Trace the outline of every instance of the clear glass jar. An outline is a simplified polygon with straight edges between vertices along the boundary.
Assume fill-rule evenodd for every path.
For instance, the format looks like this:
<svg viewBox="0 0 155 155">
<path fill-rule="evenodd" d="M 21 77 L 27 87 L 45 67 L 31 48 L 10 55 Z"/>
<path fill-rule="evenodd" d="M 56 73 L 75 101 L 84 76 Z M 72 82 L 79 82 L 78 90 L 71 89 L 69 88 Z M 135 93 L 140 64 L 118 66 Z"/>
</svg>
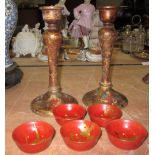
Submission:
<svg viewBox="0 0 155 155">
<path fill-rule="evenodd" d="M 122 33 L 122 50 L 123 52 L 128 54 L 129 53 L 130 53 L 132 46 L 132 36 L 131 25 L 127 25 L 126 27 L 125 25 L 124 31 Z"/>
<path fill-rule="evenodd" d="M 132 32 L 132 43 L 131 47 L 132 45 L 130 53 L 131 54 L 135 52 L 138 52 L 139 50 L 139 29 L 135 28 Z"/>
<path fill-rule="evenodd" d="M 145 33 L 145 45 L 148 46 L 149 46 L 149 29 L 147 29 Z"/>
<path fill-rule="evenodd" d="M 144 28 L 141 24 L 139 27 L 139 51 L 137 52 L 142 52 L 144 49 L 144 45 L 145 43 L 146 33 Z"/>
<path fill-rule="evenodd" d="M 129 25 L 127 25 L 124 30 L 122 34 L 122 51 L 125 53 L 129 53 L 131 54 L 135 52 L 137 53 L 138 52 L 142 52 L 144 49 L 144 47 L 146 35 L 145 31 L 142 25 L 141 25 L 137 28 L 133 28 L 135 29 L 131 30 L 131 26 Z"/>
<path fill-rule="evenodd" d="M 138 52 L 136 53 L 141 52 L 144 50 L 145 36 L 145 31 L 143 27 L 142 26 L 141 24 L 139 27 L 140 28 L 135 28 L 132 32 L 132 45 L 133 47 L 131 52 Z"/>
</svg>

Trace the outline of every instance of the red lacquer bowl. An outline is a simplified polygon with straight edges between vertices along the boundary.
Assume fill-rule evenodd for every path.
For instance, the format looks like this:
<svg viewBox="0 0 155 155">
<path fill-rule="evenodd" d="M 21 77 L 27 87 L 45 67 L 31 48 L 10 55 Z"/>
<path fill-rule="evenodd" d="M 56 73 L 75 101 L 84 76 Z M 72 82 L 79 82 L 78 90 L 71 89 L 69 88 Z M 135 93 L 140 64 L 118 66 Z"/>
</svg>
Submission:
<svg viewBox="0 0 155 155">
<path fill-rule="evenodd" d="M 107 124 L 111 121 L 115 119 L 117 119 L 121 118 L 122 114 L 122 112 L 117 106 L 110 104 L 95 104 L 88 107 L 88 113 L 89 115 L 91 120 L 96 123 L 100 126 L 102 127 L 106 127 Z"/>
<path fill-rule="evenodd" d="M 58 124 L 59 123 L 61 125 L 62 125 L 67 122 L 73 120 L 83 119 L 85 117 L 86 113 L 86 109 L 82 106 L 78 104 L 63 104 L 61 105 L 60 105 L 54 108 L 53 111 L 54 116 Z"/>
<path fill-rule="evenodd" d="M 68 147 L 75 150 L 82 151 L 90 149 L 95 146 L 95 145 L 98 141 L 101 135 L 101 131 L 100 127 L 96 124 L 90 121 L 86 120 L 74 120 L 67 123 L 66 123 L 61 127 L 60 132 L 64 140 L 64 141 Z"/>
<path fill-rule="evenodd" d="M 14 129 L 13 133 L 12 134 L 13 139 L 17 145 L 23 152 L 30 153 L 37 153 L 42 151 L 48 147 L 50 145 L 55 133 L 55 131 L 53 127 L 49 124 L 45 122 L 39 121 L 35 121 L 37 122 L 27 122 L 21 125 Z"/>
<path fill-rule="evenodd" d="M 148 134 L 147 130 L 139 123 L 135 121 L 131 120 L 129 120 L 117 119 L 112 121 L 106 126 L 106 130 L 109 138 L 112 144 L 119 148 L 124 149 L 130 150 L 135 149 L 137 149 L 143 143 L 146 138 Z"/>
</svg>

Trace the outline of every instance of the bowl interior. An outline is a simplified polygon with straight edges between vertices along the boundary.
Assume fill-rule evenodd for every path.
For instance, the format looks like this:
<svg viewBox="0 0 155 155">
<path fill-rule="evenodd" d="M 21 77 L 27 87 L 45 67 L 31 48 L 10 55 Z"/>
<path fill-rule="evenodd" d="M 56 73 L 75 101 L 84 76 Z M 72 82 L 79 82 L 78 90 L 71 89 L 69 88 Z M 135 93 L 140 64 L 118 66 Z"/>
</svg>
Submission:
<svg viewBox="0 0 155 155">
<path fill-rule="evenodd" d="M 75 120 L 70 122 L 69 122 L 63 125 L 60 130 L 61 134 L 63 137 L 64 138 L 71 139 L 69 140 L 75 142 L 80 143 L 84 143 L 84 142 L 97 140 L 100 136 L 101 134 L 101 130 L 99 126 L 94 123 L 90 121 L 84 120 Z"/>
<path fill-rule="evenodd" d="M 114 105 L 106 104 L 96 104 L 94 105 L 90 105 L 92 106 L 88 107 L 88 111 L 89 115 L 94 116 L 92 117 L 97 117 L 105 119 L 116 119 L 121 117 L 122 116 L 122 112 L 119 108 Z"/>
<path fill-rule="evenodd" d="M 23 144 L 34 145 L 43 143 L 49 140 L 51 140 L 51 138 L 53 138 L 55 132 L 53 127 L 49 124 L 48 123 L 39 121 L 40 122 L 28 122 L 23 124 L 19 126 L 14 130 L 12 135 L 14 140 L 18 143 Z"/>
<path fill-rule="evenodd" d="M 86 113 L 86 109 L 83 107 L 77 104 L 62 104 L 64 105 L 60 105 L 56 107 L 53 109 L 53 113 L 55 117 L 63 118 L 68 120 L 72 119 L 76 119 L 84 117 Z"/>
<path fill-rule="evenodd" d="M 133 141 L 139 139 L 144 139 L 147 135 L 147 130 L 140 124 L 134 121 L 130 120 L 126 120 L 118 119 L 119 120 L 115 120 L 111 122 L 107 125 L 106 129 L 108 133 L 109 134 L 118 139 L 128 141 Z"/>
</svg>

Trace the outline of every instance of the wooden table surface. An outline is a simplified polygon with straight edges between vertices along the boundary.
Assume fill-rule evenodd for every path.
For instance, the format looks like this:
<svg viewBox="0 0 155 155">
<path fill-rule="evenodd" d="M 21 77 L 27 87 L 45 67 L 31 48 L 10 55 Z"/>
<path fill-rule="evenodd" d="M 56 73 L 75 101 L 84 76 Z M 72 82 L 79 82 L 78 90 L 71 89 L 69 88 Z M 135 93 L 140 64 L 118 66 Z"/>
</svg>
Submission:
<svg viewBox="0 0 155 155">
<path fill-rule="evenodd" d="M 6 149 L 6 155 L 27 155 L 18 149 L 12 138 L 12 132 L 14 128 L 23 123 L 27 121 L 33 121 L 40 120 L 45 121 L 51 124 L 55 129 L 56 133 L 54 138 L 51 144 L 47 149 L 41 152 L 36 155 L 82 155 L 148 155 L 149 146 L 148 141 L 149 137 L 145 141 L 138 149 L 134 150 L 123 150 L 116 147 L 111 144 L 107 136 L 106 132 L 104 128 L 102 128 L 102 135 L 97 144 L 91 150 L 78 152 L 68 148 L 65 144 L 60 134 L 60 127 L 57 123 L 53 117 L 42 117 L 33 113 L 30 108 L 30 104 L 33 99 L 37 96 L 42 94 L 46 92 L 48 87 L 48 67 L 46 63 L 40 62 L 35 58 L 16 58 L 13 60 L 19 60 L 15 62 L 17 62 L 24 73 L 21 83 L 11 88 L 6 90 L 6 141 L 5 145 Z M 112 61 L 119 64 L 124 62 L 124 65 L 115 65 L 111 67 L 111 73 L 113 88 L 118 91 L 122 93 L 127 97 L 129 102 L 127 106 L 122 110 L 123 114 L 122 118 L 135 120 L 142 124 L 148 131 L 149 127 L 149 85 L 145 84 L 142 80 L 143 76 L 147 74 L 150 67 L 141 65 L 141 62 L 136 59 L 132 58 L 128 55 L 118 52 L 122 56 L 116 56 L 117 58 Z M 61 83 L 62 91 L 69 94 L 73 96 L 78 100 L 79 104 L 83 105 L 82 98 L 85 93 L 98 87 L 101 76 L 101 66 L 85 65 L 79 65 L 72 66 L 68 65 L 58 66 L 58 73 Z M 89 115 L 86 115 L 85 119 L 89 119 Z M 115 51 L 113 55 L 115 55 Z"/>
</svg>

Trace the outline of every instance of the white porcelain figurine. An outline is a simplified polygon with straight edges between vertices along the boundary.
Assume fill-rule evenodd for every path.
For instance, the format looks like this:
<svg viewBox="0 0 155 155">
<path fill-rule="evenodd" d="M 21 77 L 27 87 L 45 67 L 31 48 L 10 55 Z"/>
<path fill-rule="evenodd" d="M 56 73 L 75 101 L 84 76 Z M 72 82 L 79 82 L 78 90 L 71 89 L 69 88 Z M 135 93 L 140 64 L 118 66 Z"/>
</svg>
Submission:
<svg viewBox="0 0 155 155">
<path fill-rule="evenodd" d="M 80 50 L 80 54 L 78 55 L 77 60 L 86 61 L 86 59 L 85 54 L 87 50 L 89 47 L 89 37 L 92 27 L 92 20 L 93 16 L 95 13 L 95 9 L 94 5 L 93 5 L 89 2 L 92 0 L 84 0 L 84 3 L 81 4 L 75 8 L 74 9 L 74 15 L 75 19 L 79 20 L 77 21 L 77 25 L 81 26 L 80 27 L 80 33 L 82 33 L 82 38 L 84 45 L 84 47 Z"/>
<path fill-rule="evenodd" d="M 59 1 L 55 6 L 63 7 L 62 14 L 62 20 L 61 27 L 62 31 L 61 29 L 62 35 L 64 38 L 68 38 L 68 26 L 69 22 L 68 22 L 67 18 L 70 14 L 70 13 L 66 7 L 65 4 L 66 0 L 59 0 Z"/>
<path fill-rule="evenodd" d="M 22 55 L 24 56 L 28 54 L 31 54 L 32 57 L 35 57 L 42 49 L 43 44 L 42 41 L 42 37 L 41 30 L 39 30 L 40 23 L 37 23 L 33 29 L 29 29 L 28 25 L 25 25 L 22 30 L 23 31 L 19 32 L 15 38 L 13 45 L 13 51 L 16 55 L 16 57 L 20 57 Z"/>
<path fill-rule="evenodd" d="M 96 62 L 100 62 L 102 61 L 101 48 L 99 41 L 98 34 L 99 28 L 100 30 L 103 26 L 103 24 L 101 20 L 100 19 L 99 14 L 99 10 L 96 10 L 96 12 L 93 17 L 92 23 L 92 27 L 89 38 L 89 48 L 90 50 L 86 52 L 86 57 L 87 61 Z"/>
<path fill-rule="evenodd" d="M 84 0 L 84 3 L 81 4 L 75 8 L 74 9 L 74 16 L 76 20 L 77 18 L 78 22 L 76 23 L 80 26 L 81 34 L 82 32 L 82 37 L 84 44 L 84 49 L 87 49 L 88 47 L 89 36 L 92 26 L 92 19 L 95 12 L 95 8 L 94 5 L 93 5 L 89 2 L 92 0 Z"/>
</svg>

